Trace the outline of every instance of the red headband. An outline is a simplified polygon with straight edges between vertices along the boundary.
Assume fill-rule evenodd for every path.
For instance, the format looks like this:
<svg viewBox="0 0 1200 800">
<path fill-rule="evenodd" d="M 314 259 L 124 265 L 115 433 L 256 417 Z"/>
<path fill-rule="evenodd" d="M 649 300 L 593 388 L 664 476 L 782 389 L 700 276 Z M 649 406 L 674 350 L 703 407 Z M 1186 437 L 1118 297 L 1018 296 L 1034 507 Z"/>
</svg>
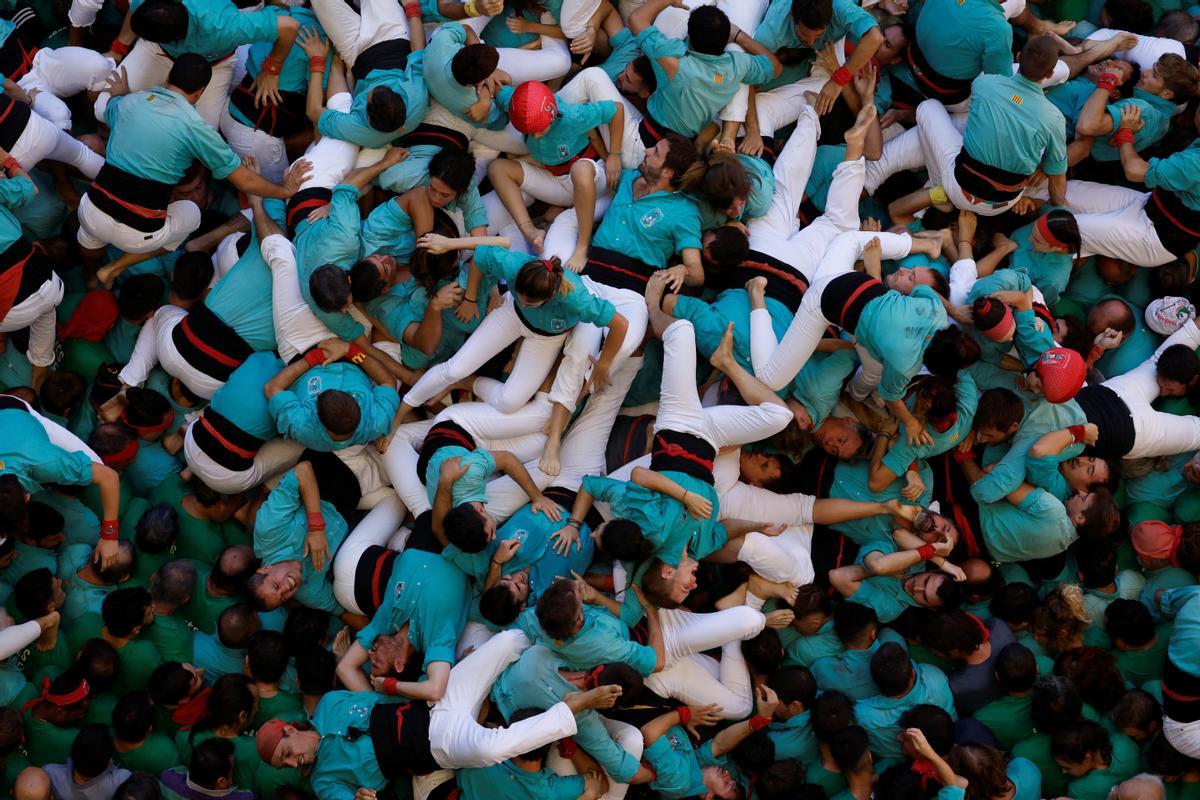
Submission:
<svg viewBox="0 0 1200 800">
<path fill-rule="evenodd" d="M 1035 225 L 1042 238 L 1051 246 L 1061 248 L 1071 252 L 1072 248 L 1067 244 L 1063 242 L 1054 235 L 1051 230 L 1048 223 L 1048 215 L 1043 215 L 1036 220 Z"/>
<path fill-rule="evenodd" d="M 987 643 L 990 639 L 990 631 L 982 620 L 977 616 L 968 612 L 964 612 L 976 625 L 979 629 L 983 637 L 983 642 Z"/>
<path fill-rule="evenodd" d="M 145 426 L 139 426 L 130 422 L 128 419 L 126 410 L 122 411 L 119 417 L 120 421 L 140 436 L 145 436 L 152 435 L 166 431 L 173 423 L 175 419 L 175 414 L 174 409 L 168 409 L 168 414 L 164 421 L 155 425 Z"/>
<path fill-rule="evenodd" d="M 554 266 L 553 262 L 549 259 L 542 259 L 542 262 L 548 272 L 554 272 Z"/>
<path fill-rule="evenodd" d="M 51 681 L 49 677 L 43 677 L 42 690 L 40 695 L 26 703 L 21 712 L 23 712 L 44 701 L 59 707 L 71 706 L 87 698 L 90 692 L 90 687 L 86 679 L 81 679 L 79 686 L 70 692 L 63 694 L 55 694 L 51 692 Z"/>
<path fill-rule="evenodd" d="M 110 466 L 127 463 L 131 461 L 136 457 L 139 447 L 139 439 L 133 438 L 125 447 L 118 451 L 113 453 L 101 456 L 101 461 L 106 465 Z"/>
</svg>

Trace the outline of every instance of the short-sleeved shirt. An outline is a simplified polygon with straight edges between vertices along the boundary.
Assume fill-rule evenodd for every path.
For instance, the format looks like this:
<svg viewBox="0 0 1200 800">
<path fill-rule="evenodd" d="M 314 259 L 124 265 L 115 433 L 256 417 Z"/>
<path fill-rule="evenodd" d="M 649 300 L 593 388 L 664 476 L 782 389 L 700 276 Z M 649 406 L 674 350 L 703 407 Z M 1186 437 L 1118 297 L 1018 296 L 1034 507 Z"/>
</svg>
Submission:
<svg viewBox="0 0 1200 800">
<path fill-rule="evenodd" d="M 70 486 L 85 486 L 91 484 L 93 463 L 88 455 L 82 452 L 70 452 L 52 443 L 43 427 L 32 414 L 22 410 L 0 410 L 0 430 L 4 430 L 4 436 L 0 437 L 0 474 L 14 474 L 29 493 L 34 494 L 41 490 L 43 484 L 62 484 Z"/>
<path fill-rule="evenodd" d="M 365 256 L 381 253 L 393 256 L 402 263 L 410 263 L 416 246 L 416 238 L 411 217 L 396 199 L 379 205 L 362 222 L 360 229 L 360 251 Z M 393 334 L 399 336 L 400 332 Z"/>
<path fill-rule="evenodd" d="M 926 432 L 933 440 L 932 444 L 910 445 L 906 438 L 897 441 L 884 457 L 882 463 L 897 476 L 902 476 L 912 462 L 921 459 L 927 459 L 952 449 L 970 432 L 978 402 L 979 392 L 974 380 L 969 373 L 960 371 L 957 376 L 956 388 L 956 417 L 945 431 L 926 425 Z M 911 412 L 917 399 L 914 393 L 906 402 Z"/>
<path fill-rule="evenodd" d="M 181 0 L 188 13 L 187 34 L 181 39 L 160 44 L 163 51 L 173 60 L 186 53 L 196 53 L 211 63 L 232 55 L 239 46 L 265 41 L 273 41 L 277 34 L 277 19 L 282 13 L 280 9 L 271 6 L 257 11 L 243 10 L 228 0 Z M 136 11 L 145 0 L 133 0 L 130 4 L 130 13 Z"/>
<path fill-rule="evenodd" d="M 1153 146 L 1163 139 L 1169 130 L 1171 120 L 1177 112 L 1177 107 L 1173 100 L 1168 100 L 1136 87 L 1131 97 L 1117 101 L 1107 106 L 1107 113 L 1111 120 L 1114 133 L 1120 126 L 1121 115 L 1125 107 L 1138 107 L 1141 111 L 1142 127 L 1134 132 L 1134 147 L 1140 153 Z M 1120 161 L 1119 149 L 1110 144 L 1108 136 L 1101 136 L 1094 139 L 1091 151 L 1092 159 L 1103 162 L 1111 162 Z"/>
<path fill-rule="evenodd" d="M 1017 506 L 1005 500 L 981 505 L 979 511 L 982 531 L 993 559 L 999 562 L 1018 562 L 1050 557 L 1064 552 L 1078 536 L 1062 502 L 1044 489 L 1035 488 Z"/>
<path fill-rule="evenodd" d="M 526 135 L 524 139 L 532 157 L 537 163 L 549 166 L 561 165 L 583 152 L 589 144 L 588 132 L 611 121 L 615 114 L 615 102 L 606 100 L 592 103 L 572 104 L 558 98 L 558 114 L 547 130 L 539 136 Z M 504 85 L 497 96 L 497 102 L 505 112 L 509 110 L 514 89 Z"/>
<path fill-rule="evenodd" d="M 513 301 L 519 308 L 519 316 L 539 332 L 553 334 L 564 333 L 580 322 L 587 322 L 600 327 L 607 327 L 616 312 L 612 303 L 591 293 L 576 274 L 568 270 L 563 270 L 562 277 L 566 290 L 559 292 L 539 306 L 527 306 L 521 302 L 515 290 L 517 274 L 531 260 L 527 255 L 491 246 L 477 248 L 475 255 L 475 266 L 486 275 L 496 280 L 506 282 L 513 297 Z"/>
<path fill-rule="evenodd" d="M 1001 4 L 995 0 L 928 0 L 921 7 L 916 26 L 916 42 L 929 65 L 937 72 L 945 77 L 969 81 L 982 73 L 1011 75 L 1013 32 Z"/>
<path fill-rule="evenodd" d="M 713 116 L 733 98 L 742 84 L 758 85 L 768 83 L 774 76 L 771 61 L 767 57 L 732 51 L 724 51 L 716 55 L 703 54 L 689 49 L 683 40 L 668 37 L 652 25 L 637 34 L 638 45 L 650 59 L 657 81 L 657 88 L 647 101 L 647 109 L 652 118 L 668 128 L 686 137 L 694 137 L 709 123 Z M 673 78 L 669 77 L 657 61 L 662 58 L 678 58 L 678 68 Z"/>
<path fill-rule="evenodd" d="M 847 598 L 857 603 L 874 609 L 881 623 L 887 623 L 896 619 L 908 608 L 919 606 L 916 601 L 904 588 L 903 584 L 899 579 L 889 576 L 869 577 L 862 581 L 855 593 Z"/>
<path fill-rule="evenodd" d="M 299 42 L 295 42 L 286 55 L 279 76 L 279 91 L 303 94 L 307 92 L 310 64 L 309 57 Z M 246 72 L 255 79 L 261 72 L 262 64 L 274 46 L 274 41 L 258 41 L 250 47 L 246 60 Z M 320 30 L 320 23 L 311 9 L 299 6 L 292 6 L 284 12 L 298 21 L 302 26 Z M 252 128 L 258 127 L 254 120 L 249 119 L 232 101 L 227 106 L 228 113 L 235 121 Z M 323 80 L 327 80 L 331 64 L 327 64 Z"/>
<path fill-rule="evenodd" d="M 302 219 L 296 226 L 294 240 L 297 269 L 301 293 L 313 313 L 340 339 L 351 342 L 363 334 L 364 328 L 347 313 L 340 311 L 330 312 L 320 308 L 313 300 L 310 283 L 313 272 L 329 263 L 347 271 L 358 260 L 360 251 L 360 229 L 361 221 L 357 188 L 347 184 L 339 184 L 333 188 L 327 216 L 312 222 Z"/>
<path fill-rule="evenodd" d="M 1016 230 L 1008 236 L 1017 244 L 1017 249 L 1009 257 L 1009 268 L 1027 275 L 1032 283 L 1041 291 L 1047 304 L 1052 305 L 1056 303 L 1070 281 L 1072 274 L 1074 258 L 1071 254 L 1054 252 L 1039 252 L 1034 250 L 1031 243 L 1031 235 L 1034 227 L 1033 222 Z M 1051 210 L 1043 207 L 1043 211 Z"/>
<path fill-rule="evenodd" d="M 1031 693 L 1023 696 L 1006 695 L 988 703 L 973 713 L 975 719 L 988 727 L 1002 750 L 1008 750 L 1028 736 L 1034 725 L 1031 712 Z"/>
<path fill-rule="evenodd" d="M 687 732 L 676 724 L 643 751 L 643 757 L 655 771 L 655 777 L 650 787 L 668 800 L 705 794 L 708 790 L 704 783 L 700 762 Z M 711 743 L 704 746 L 711 749 Z"/>
<path fill-rule="evenodd" d="M 139 177 L 170 185 L 177 184 L 196 159 L 202 162 L 218 180 L 226 178 L 242 164 L 240 158 L 217 131 L 204 122 L 192 104 L 180 94 L 163 87 L 113 98 L 105 109 L 105 120 L 111 130 L 106 149 L 106 161 L 113 166 Z M 241 16 L 230 3 L 235 16 Z"/>
<path fill-rule="evenodd" d="M 855 42 L 878 24 L 868 12 L 852 0 L 834 0 L 829 23 L 813 45 L 804 44 L 795 33 L 795 24 L 791 14 L 792 0 L 772 0 L 762 20 L 755 29 L 754 38 L 775 53 L 784 48 L 801 51 L 809 51 L 813 54 L 827 45 L 845 38 Z M 780 76 L 768 81 L 763 88 L 769 90 L 790 84 L 809 75 L 812 57 L 784 65 Z"/>
<path fill-rule="evenodd" d="M 681 502 L 667 495 L 630 482 L 595 476 L 585 476 L 581 486 L 597 500 L 608 503 L 614 515 L 635 521 L 652 547 L 654 553 L 666 563 L 677 566 L 685 550 L 693 557 L 702 558 L 721 548 L 729 536 L 719 521 L 719 499 L 712 485 L 684 473 L 671 471 L 662 473 L 689 491 L 696 493 L 713 503 L 713 511 L 708 519 L 698 519 L 692 516 Z"/>
<path fill-rule="evenodd" d="M 361 734 L 370 730 L 370 717 L 375 705 L 386 699 L 372 692 L 355 692 L 336 690 L 327 693 L 322 697 L 311 720 L 313 727 L 321 736 L 310 780 L 314 794 L 324 800 L 353 800 L 359 787 L 381 791 L 391 783 L 382 773 L 371 736 Z M 361 733 L 351 736 L 352 729 Z"/>
<path fill-rule="evenodd" d="M 911 380 L 921 369 L 925 349 L 935 333 L 946 325 L 947 316 L 940 296 L 927 286 L 917 286 L 909 296 L 893 290 L 869 302 L 863 310 L 854 333 L 859 342 L 883 367 L 880 389 L 881 397 L 887 402 L 903 399 Z"/>
<path fill-rule="evenodd" d="M 772 166 L 760 157 L 739 153 L 735 156 L 747 176 L 750 192 L 746 199 L 741 215 L 735 220 L 728 217 L 725 208 L 716 208 L 697 194 L 695 201 L 701 216 L 703 230 L 711 230 L 732 221 L 748 221 L 764 215 L 770 210 L 776 188 L 776 182 Z"/>
<path fill-rule="evenodd" d="M 1109 766 L 1103 769 L 1095 769 L 1082 776 L 1071 781 L 1068 787 L 1069 795 L 1074 800 L 1107 800 L 1111 788 L 1140 772 L 1140 752 L 1136 744 L 1128 737 L 1119 733 L 1110 733 L 1109 737 L 1112 747 L 1112 754 Z"/>
<path fill-rule="evenodd" d="M 1041 85 L 1018 75 L 983 75 L 975 79 L 972 85 L 972 103 L 963 140 L 963 149 L 984 164 L 1021 175 L 1029 175 L 1039 168 L 1048 176 L 1063 175 L 1067 169 L 1065 121 L 1061 111 L 1045 96 Z"/>
<path fill-rule="evenodd" d="M 913 664 L 915 679 L 913 686 L 905 695 L 895 698 L 880 695 L 857 702 L 855 712 L 859 723 L 867 732 L 871 751 L 877 760 L 901 758 L 901 747 L 898 738 L 900 717 L 909 709 L 922 704 L 930 704 L 940 707 L 956 719 L 953 696 L 946 677 L 937 667 L 926 664 Z"/>
<path fill-rule="evenodd" d="M 1191 209 L 1200 210 L 1200 139 L 1195 139 L 1187 148 L 1164 158 L 1151 158 L 1144 179 L 1145 187 L 1152 189 L 1158 188 L 1172 192 Z"/>
<path fill-rule="evenodd" d="M 245 432 L 259 439 L 266 440 L 274 438 L 276 434 L 275 420 L 270 412 L 264 390 L 267 383 L 284 368 L 284 364 L 273 352 L 259 352 L 251 355 L 231 374 L 228 380 L 214 395 L 210 403 L 210 408 Z"/>
<path fill-rule="evenodd" d="M 464 503 L 478 502 L 487 503 L 487 479 L 496 469 L 495 459 L 488 450 L 480 448 L 472 451 L 458 445 L 442 446 L 429 458 L 424 478 L 429 502 L 434 504 L 442 465 L 447 459 L 457 457 L 461 459 L 461 465 L 466 471 L 454 484 L 451 491 L 451 504 L 453 508 Z"/>
<path fill-rule="evenodd" d="M 350 112 L 341 112 L 327 108 L 318 119 L 318 129 L 321 134 L 369 148 L 386 147 L 403 134 L 414 129 L 424 118 L 428 110 L 428 94 L 424 77 L 424 50 L 410 54 L 405 69 L 375 69 L 356 84 Z M 367 114 L 367 106 L 370 93 L 376 86 L 383 86 L 401 95 L 405 101 L 406 117 L 400 128 L 392 131 L 379 131 L 370 125 Z"/>
<path fill-rule="evenodd" d="M 634 182 L 641 176 L 637 168 L 623 171 L 618 188 L 611 204 L 600 223 L 593 238 L 593 244 L 637 259 L 657 268 L 665 268 L 673 255 L 682 253 L 686 249 L 701 249 L 701 227 L 699 213 L 694 204 L 684 194 L 676 192 L 655 192 L 634 198 Z"/>
<path fill-rule="evenodd" d="M 343 361 L 329 365 L 311 369 L 303 375 L 287 390 L 275 394 L 269 401 L 269 408 L 276 421 L 278 432 L 310 448 L 323 452 L 330 452 L 354 445 L 372 442 L 390 431 L 393 418 L 399 407 L 399 395 L 393 386 L 376 386 L 358 366 Z M 334 441 L 317 416 L 317 399 L 322 392 L 335 389 L 348 393 L 356 400 L 360 411 L 360 421 L 352 436 L 346 440 Z"/>
<path fill-rule="evenodd" d="M 494 100 L 490 105 L 488 118 L 479 123 L 467 115 L 465 111 L 479 100 L 475 86 L 464 86 L 455 79 L 452 70 L 452 58 L 467 45 L 467 35 L 465 27 L 461 23 L 453 22 L 439 27 L 426 47 L 424 76 L 431 97 L 459 119 L 472 125 L 494 130 L 502 129 L 508 123 L 506 109 Z"/>
<path fill-rule="evenodd" d="M 264 298 L 271 296 L 272 286 L 271 270 L 263 256 L 257 238 L 250 232 L 251 242 L 243 254 L 209 292 L 203 302 L 222 322 L 231 327 L 250 347 L 259 352 L 274 351 L 277 346 L 271 303 L 264 302 Z"/>
<path fill-rule="evenodd" d="M 24 205 L 34 198 L 36 191 L 35 184 L 28 178 L 22 177 L 0 179 L 0 252 L 6 250 L 15 242 L 22 237 L 22 229 L 21 222 L 9 211 Z"/>
<path fill-rule="evenodd" d="M 536 772 L 531 772 L 515 765 L 511 760 L 487 767 L 459 769 L 456 775 L 458 787 L 464 800 L 488 800 L 501 797 L 513 800 L 574 800 L 584 793 L 584 779 L 578 775 L 561 776 L 544 767 Z"/>
<path fill-rule="evenodd" d="M 536 644 L 540 644 L 557 653 L 570 669 L 590 669 L 599 663 L 623 662 L 645 676 L 652 674 L 657 662 L 657 654 L 653 648 L 630 640 L 629 630 L 625 623 L 606 610 L 588 605 L 583 605 L 583 627 L 566 640 L 552 639 L 541 627 L 536 616 L 536 609 L 527 609 L 518 617 L 517 626 Z"/>
</svg>

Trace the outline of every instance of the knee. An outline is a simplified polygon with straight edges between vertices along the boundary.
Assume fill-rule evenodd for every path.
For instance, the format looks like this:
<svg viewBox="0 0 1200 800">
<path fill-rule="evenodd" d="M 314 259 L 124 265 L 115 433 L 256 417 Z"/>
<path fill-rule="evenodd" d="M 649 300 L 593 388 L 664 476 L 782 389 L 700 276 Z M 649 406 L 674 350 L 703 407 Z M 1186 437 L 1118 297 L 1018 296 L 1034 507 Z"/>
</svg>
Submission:
<svg viewBox="0 0 1200 800">
<path fill-rule="evenodd" d="M 722 704 L 720 712 L 722 718 L 726 720 L 740 720 L 749 716 L 754 711 L 754 705 L 751 697 L 747 693 L 734 699 L 731 693 L 729 698 Z"/>
<path fill-rule="evenodd" d="M 728 615 L 728 619 L 731 629 L 737 629 L 731 639 L 748 639 L 758 635 L 765 628 L 766 618 L 761 612 L 748 606 L 738 606 L 721 613 Z"/>
<path fill-rule="evenodd" d="M 459 353 L 444 364 L 445 370 L 445 376 L 451 382 L 455 382 L 466 379 L 474 374 L 475 370 L 467 358 L 463 357 L 465 355 L 465 351 L 460 350 Z"/>
<path fill-rule="evenodd" d="M 514 413 L 524 407 L 526 398 L 522 398 L 516 392 L 510 391 L 506 383 L 505 386 L 493 400 L 492 406 L 498 411 L 502 413 L 509 414 Z"/>
<path fill-rule="evenodd" d="M 570 176 L 572 181 L 575 185 L 576 189 L 580 188 L 581 183 L 585 186 L 591 186 L 595 179 L 596 175 L 596 171 L 594 163 L 588 159 L 580 159 L 573 164 L 570 169 Z"/>
</svg>

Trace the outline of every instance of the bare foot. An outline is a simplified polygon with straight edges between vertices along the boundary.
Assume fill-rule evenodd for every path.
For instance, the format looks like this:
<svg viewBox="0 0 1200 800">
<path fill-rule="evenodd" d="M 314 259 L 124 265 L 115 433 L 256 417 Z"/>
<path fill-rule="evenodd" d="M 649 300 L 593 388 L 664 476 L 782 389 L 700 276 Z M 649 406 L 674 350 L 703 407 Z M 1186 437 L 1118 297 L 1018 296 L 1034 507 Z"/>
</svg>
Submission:
<svg viewBox="0 0 1200 800">
<path fill-rule="evenodd" d="M 762 276 L 758 276 L 751 279 L 745 284 L 745 288 L 751 300 L 752 308 L 761 308 L 765 307 L 765 292 L 767 285 L 767 279 Z"/>
<path fill-rule="evenodd" d="M 936 259 L 940 257 L 943 246 L 943 233 L 940 229 L 930 231 L 923 231 L 913 234 L 911 253 L 923 253 L 931 259 Z"/>
<path fill-rule="evenodd" d="M 854 125 L 845 132 L 844 139 L 848 145 L 855 144 L 860 147 L 864 145 L 866 136 L 870 126 L 876 118 L 877 112 L 873 103 L 864 103 L 857 116 Z"/>
<path fill-rule="evenodd" d="M 794 584 L 770 581 L 754 573 L 748 580 L 748 592 L 763 599 L 776 598 L 790 604 L 794 601 L 798 593 L 798 588 Z"/>
<path fill-rule="evenodd" d="M 973 244 L 977 226 L 977 216 L 972 211 L 960 211 L 956 224 L 958 241 L 967 241 Z"/>
<path fill-rule="evenodd" d="M 588 691 L 567 693 L 563 700 L 574 714 L 581 711 L 591 709 L 612 708 L 615 704 L 622 691 L 621 687 L 616 685 L 604 685 Z"/>
<path fill-rule="evenodd" d="M 104 289 L 111 289 L 113 281 L 117 274 L 113 266 L 110 264 L 98 269 L 96 276 L 97 280 Z"/>
<path fill-rule="evenodd" d="M 789 627 L 794 620 L 795 615 L 792 610 L 783 609 L 770 612 L 765 615 L 766 619 L 765 627 L 775 629 L 781 629 Z"/>
<path fill-rule="evenodd" d="M 538 464 L 540 470 L 548 476 L 558 476 L 561 470 L 560 455 L 560 442 L 556 439 L 548 438 L 545 444 L 543 453 Z"/>
<path fill-rule="evenodd" d="M 736 360 L 734 356 L 734 326 L 731 322 L 727 327 L 720 344 L 709 359 L 713 368 L 721 372 L 728 374 L 729 369 L 736 365 Z"/>
<path fill-rule="evenodd" d="M 545 232 L 531 223 L 519 225 L 521 231 L 534 251 L 537 255 L 542 255 L 545 236 Z"/>
</svg>

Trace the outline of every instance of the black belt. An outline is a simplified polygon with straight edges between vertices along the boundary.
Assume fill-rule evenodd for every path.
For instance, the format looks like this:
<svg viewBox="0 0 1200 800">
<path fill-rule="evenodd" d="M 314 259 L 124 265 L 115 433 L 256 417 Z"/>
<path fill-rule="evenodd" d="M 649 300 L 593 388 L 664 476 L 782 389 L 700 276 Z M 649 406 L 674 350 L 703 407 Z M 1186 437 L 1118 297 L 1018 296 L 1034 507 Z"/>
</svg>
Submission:
<svg viewBox="0 0 1200 800">
<path fill-rule="evenodd" d="M 225 382 L 236 368 L 255 352 L 234 329 L 218 318 L 208 306 L 199 304 L 177 324 L 172 333 L 172 341 L 182 357 L 193 368 L 218 381 Z"/>
<path fill-rule="evenodd" d="M 705 440 L 691 434 L 670 430 L 656 432 L 653 442 L 650 469 L 656 472 L 672 471 L 683 473 L 709 484 L 714 484 L 713 468 L 716 451 L 714 447 Z"/>
<path fill-rule="evenodd" d="M 234 472 L 244 471 L 252 467 L 255 456 L 266 441 L 246 432 L 209 406 L 193 427 L 192 436 L 197 446 L 216 463 Z"/>
<path fill-rule="evenodd" d="M 1108 458 L 1122 458 L 1132 450 L 1136 440 L 1133 418 L 1128 406 L 1114 390 L 1101 384 L 1090 384 L 1080 389 L 1074 399 L 1083 411 L 1088 421 L 1097 425 L 1100 433 L 1097 442 L 1090 450 L 1097 456 Z"/>
<path fill-rule="evenodd" d="M 955 161 L 954 177 L 960 188 L 973 199 L 989 203 L 1002 204 L 1018 198 L 1029 181 L 1029 176 L 1005 170 L 985 163 L 975 158 L 963 147 Z"/>
<path fill-rule="evenodd" d="M 410 42 L 405 39 L 395 39 L 376 43 L 357 55 L 352 71 L 356 80 L 364 80 L 373 70 L 402 70 L 406 68 L 411 48 Z"/>
<path fill-rule="evenodd" d="M 294 237 L 296 228 L 312 211 L 330 204 L 332 196 L 332 189 L 324 187 L 310 187 L 299 191 L 288 200 L 286 206 L 285 221 L 289 237 Z"/>
<path fill-rule="evenodd" d="M 917 81 L 919 89 L 926 98 L 939 100 L 946 105 L 952 105 L 963 102 L 970 97 L 972 80 L 951 78 L 941 74 L 931 66 L 918 46 L 915 36 L 912 36 L 906 51 L 906 60 Z"/>
<path fill-rule="evenodd" d="M 614 288 L 631 290 L 640 294 L 644 293 L 649 279 L 657 268 L 642 261 L 611 250 L 593 245 L 590 250 L 584 273 L 592 280 Z"/>
<path fill-rule="evenodd" d="M 1167 657 L 1162 678 L 1163 709 L 1166 716 L 1178 722 L 1188 723 L 1200 720 L 1200 677 L 1185 671 L 1176 665 Z"/>
<path fill-rule="evenodd" d="M 0 290 L 0 318 L 15 306 L 27 299 L 41 288 L 54 274 L 53 269 L 40 244 L 35 244 L 20 236 L 0 254 L 0 276 L 3 276 L 4 289 Z"/>
<path fill-rule="evenodd" d="M 543 491 L 544 495 L 569 511 L 573 506 L 577 495 L 576 491 L 560 486 L 552 486 Z M 585 516 L 583 522 L 594 531 L 605 521 L 593 505 Z"/>
<path fill-rule="evenodd" d="M 862 313 L 871 301 L 883 296 L 887 291 L 881 282 L 863 273 L 851 272 L 833 279 L 824 289 L 820 300 L 822 312 L 826 319 L 849 332 L 854 333 Z"/>
<path fill-rule="evenodd" d="M 422 123 L 417 128 L 401 137 L 398 144 L 406 148 L 422 145 L 445 147 L 466 151 L 469 145 L 469 139 L 462 133 L 453 129 L 426 123 Z"/>
<path fill-rule="evenodd" d="M 174 186 L 138 176 L 114 166 L 111 162 L 106 162 L 87 191 L 87 195 L 95 207 L 119 222 L 143 233 L 154 233 L 161 229 L 165 223 L 168 215 L 167 209 Z"/>
<path fill-rule="evenodd" d="M 513 302 L 514 310 L 522 324 L 532 332 L 543 336 L 552 337 L 561 336 L 568 332 L 569 328 L 558 331 L 550 331 L 535 325 L 526 317 L 519 302 L 518 302 L 514 291 Z"/>
<path fill-rule="evenodd" d="M 306 93 L 291 91 L 279 91 L 283 101 L 279 105 L 268 103 L 256 107 L 253 87 L 255 78 L 247 74 L 242 81 L 233 91 L 230 98 L 230 104 L 252 122 L 253 127 L 271 136 L 282 138 L 290 136 L 304 129 L 308 123 L 306 112 Z"/>
<path fill-rule="evenodd" d="M 430 460 L 437 451 L 445 447 L 458 446 L 473 452 L 477 447 L 473 436 L 462 427 L 453 421 L 446 420 L 437 423 L 429 430 L 422 444 L 417 466 L 419 479 L 424 483 L 426 469 Z"/>
<path fill-rule="evenodd" d="M 1175 193 L 1155 187 L 1145 204 L 1144 209 L 1153 226 L 1163 247 L 1180 259 L 1200 244 L 1200 212 L 1187 206 Z"/>
<path fill-rule="evenodd" d="M 645 147 L 650 148 L 654 146 L 660 141 L 672 134 L 688 139 L 692 138 L 679 133 L 653 119 L 647 110 L 644 114 L 638 128 L 640 137 Z"/>
<path fill-rule="evenodd" d="M 767 281 L 766 296 L 782 304 L 795 314 L 798 310 L 804 294 L 807 290 L 809 285 L 804 275 L 786 263 L 760 251 L 751 250 L 746 259 L 741 262 L 735 270 L 730 271 L 729 284 L 736 282 L 743 286 L 751 277 L 764 277 Z"/>
</svg>

